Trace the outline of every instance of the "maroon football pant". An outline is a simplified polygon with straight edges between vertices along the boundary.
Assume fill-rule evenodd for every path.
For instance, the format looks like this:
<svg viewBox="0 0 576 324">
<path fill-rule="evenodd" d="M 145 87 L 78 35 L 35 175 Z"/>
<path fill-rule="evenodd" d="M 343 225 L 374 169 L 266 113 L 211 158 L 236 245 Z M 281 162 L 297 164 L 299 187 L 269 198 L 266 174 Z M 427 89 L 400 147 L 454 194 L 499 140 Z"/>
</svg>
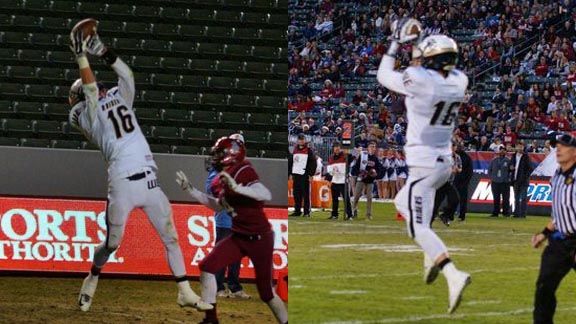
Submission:
<svg viewBox="0 0 576 324">
<path fill-rule="evenodd" d="M 248 256 L 254 266 L 257 287 L 261 300 L 268 303 L 273 297 L 272 277 L 273 271 L 272 264 L 274 240 L 274 233 L 272 231 L 261 235 L 261 239 L 257 240 L 250 240 L 245 237 L 233 234 L 219 241 L 211 252 L 201 263 L 199 267 L 201 271 L 214 274 L 229 264 L 239 261 L 243 256 Z"/>
</svg>

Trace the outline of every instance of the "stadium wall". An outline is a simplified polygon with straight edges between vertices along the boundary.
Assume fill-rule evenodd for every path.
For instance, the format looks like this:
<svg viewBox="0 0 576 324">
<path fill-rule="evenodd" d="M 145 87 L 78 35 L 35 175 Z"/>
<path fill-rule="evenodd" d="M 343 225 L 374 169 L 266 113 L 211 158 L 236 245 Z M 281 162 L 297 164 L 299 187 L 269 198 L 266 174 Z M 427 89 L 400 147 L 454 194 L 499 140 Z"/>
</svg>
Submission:
<svg viewBox="0 0 576 324">
<path fill-rule="evenodd" d="M 107 180 L 106 165 L 100 152 L 56 149 L 45 149 L 14 147 L 0 147 L 0 195 L 21 196 L 61 197 L 76 198 L 105 199 L 107 191 Z M 154 154 L 155 160 L 159 168 L 158 179 L 163 190 L 172 202 L 192 202 L 191 198 L 181 190 L 175 181 L 175 172 L 182 169 L 188 176 L 193 186 L 201 190 L 205 188 L 207 173 L 204 168 L 204 156 L 163 154 Z M 267 205 L 282 207 L 287 206 L 287 160 L 249 158 L 253 165 L 259 173 L 262 183 L 268 187 L 272 193 L 272 199 Z"/>
</svg>

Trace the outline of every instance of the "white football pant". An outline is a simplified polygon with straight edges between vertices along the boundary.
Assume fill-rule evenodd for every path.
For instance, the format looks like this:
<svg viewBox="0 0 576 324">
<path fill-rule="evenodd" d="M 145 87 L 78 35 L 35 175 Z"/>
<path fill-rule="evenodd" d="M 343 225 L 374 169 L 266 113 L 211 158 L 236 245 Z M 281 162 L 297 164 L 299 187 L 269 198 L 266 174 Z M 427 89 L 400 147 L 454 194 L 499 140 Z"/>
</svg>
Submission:
<svg viewBox="0 0 576 324">
<path fill-rule="evenodd" d="M 406 184 L 398 193 L 395 199 L 396 208 L 404 217 L 406 221 L 409 236 L 415 240 L 429 257 L 433 260 L 437 260 L 442 254 L 447 252 L 447 248 L 441 240 L 430 228 L 436 191 L 440 187 L 449 179 L 452 169 L 453 162 L 452 157 L 448 155 L 439 157 L 435 165 L 429 168 L 419 167 L 409 167 L 409 173 Z"/>
<path fill-rule="evenodd" d="M 134 172 L 130 172 L 127 176 L 144 172 L 146 176 L 138 180 L 130 180 L 126 177 L 115 179 L 109 181 L 108 197 L 106 217 L 107 233 L 106 240 L 96 248 L 93 264 L 100 268 L 104 266 L 110 255 L 117 249 L 121 242 L 129 214 L 135 208 L 142 208 L 149 220 L 159 235 L 165 247 L 169 266 L 174 277 L 181 277 L 186 275 L 185 267 L 182 252 L 178 243 L 178 238 L 173 219 L 171 206 L 168 199 L 158 185 L 155 172 L 149 168 L 144 168 Z M 142 238 L 143 243 L 147 238 Z M 154 249 L 159 247 L 148 247 Z"/>
</svg>

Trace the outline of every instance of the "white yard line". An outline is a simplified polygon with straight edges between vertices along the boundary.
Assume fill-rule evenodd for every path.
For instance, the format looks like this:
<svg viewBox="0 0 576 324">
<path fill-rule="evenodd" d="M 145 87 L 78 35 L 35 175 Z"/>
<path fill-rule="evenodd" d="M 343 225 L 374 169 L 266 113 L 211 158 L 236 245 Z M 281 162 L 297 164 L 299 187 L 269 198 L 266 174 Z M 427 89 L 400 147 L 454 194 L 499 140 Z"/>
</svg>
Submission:
<svg viewBox="0 0 576 324">
<path fill-rule="evenodd" d="M 417 300 L 428 299 L 432 299 L 432 296 L 408 296 L 400 298 L 403 300 Z"/>
<path fill-rule="evenodd" d="M 341 295 L 350 295 L 365 294 L 368 292 L 364 290 L 333 290 L 329 292 L 330 294 Z"/>
<path fill-rule="evenodd" d="M 313 280 L 329 280 L 334 279 L 377 278 L 396 277 L 400 277 L 421 276 L 423 272 L 405 272 L 403 273 L 366 273 L 348 274 L 330 275 L 308 276 L 301 277 L 295 276 L 290 277 L 290 281 Z M 533 271 L 539 269 L 536 265 L 533 267 L 519 267 L 500 269 L 483 269 L 469 270 L 468 272 L 473 274 L 476 273 L 488 272 L 493 273 L 499 273 L 521 271 Z"/>
<path fill-rule="evenodd" d="M 503 301 L 499 300 L 473 300 L 471 301 L 465 302 L 462 304 L 471 305 L 476 305 L 493 304 L 499 304 Z"/>
<path fill-rule="evenodd" d="M 467 317 L 498 317 L 530 313 L 534 310 L 531 308 L 522 308 L 508 311 L 494 312 L 461 313 L 451 315 L 445 314 L 437 314 L 422 316 L 414 316 L 391 318 L 385 318 L 373 320 L 364 320 L 342 321 L 326 322 L 306 323 L 309 324 L 370 324 L 393 323 L 406 323 L 419 322 L 424 320 L 443 319 L 459 319 Z M 555 312 L 567 312 L 576 310 L 576 307 L 567 307 L 563 308 L 558 308 Z"/>
</svg>

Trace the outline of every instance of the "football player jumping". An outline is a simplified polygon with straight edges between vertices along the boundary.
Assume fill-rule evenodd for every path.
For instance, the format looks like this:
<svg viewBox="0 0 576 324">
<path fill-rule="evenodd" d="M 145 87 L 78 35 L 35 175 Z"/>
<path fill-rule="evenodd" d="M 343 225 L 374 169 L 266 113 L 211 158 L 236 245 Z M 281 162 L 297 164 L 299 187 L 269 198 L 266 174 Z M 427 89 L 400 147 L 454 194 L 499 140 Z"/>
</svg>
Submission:
<svg viewBox="0 0 576 324">
<path fill-rule="evenodd" d="M 387 54 L 382 58 L 377 75 L 378 82 L 390 90 L 405 95 L 408 123 L 405 150 L 407 163 L 409 170 L 407 182 L 395 198 L 396 209 L 403 215 L 407 223 L 408 233 L 424 251 L 425 275 L 425 282 L 429 284 L 433 282 L 441 270 L 447 280 L 449 291 L 449 302 L 448 313 L 453 313 L 458 307 L 465 287 L 471 282 L 469 274 L 458 270 L 450 258 L 446 246 L 430 227 L 436 190 L 449 179 L 452 167 L 451 139 L 459 106 L 464 97 L 468 82 L 467 76 L 455 68 L 458 56 L 458 47 L 454 40 L 444 35 L 431 35 L 420 41 L 413 53 L 420 58 L 421 66 L 410 66 L 400 73 L 394 70 L 395 57 L 400 44 L 416 40 L 420 37 L 421 31 L 420 23 L 414 19 L 403 18 L 394 22 L 392 39 Z"/>
<path fill-rule="evenodd" d="M 70 122 L 72 126 L 81 130 L 88 139 L 99 147 L 108 165 L 108 192 L 106 210 L 106 239 L 95 250 L 92 268 L 82 285 L 78 301 L 81 311 L 89 311 L 96 290 L 100 272 L 113 252 L 119 247 L 130 212 L 135 208 L 142 208 L 159 235 L 165 247 L 168 264 L 176 280 L 179 292 L 177 302 L 181 306 L 191 306 L 201 310 L 213 309 L 211 305 L 201 301 L 199 296 L 193 292 L 186 277 L 185 265 L 174 224 L 170 203 L 158 184 L 156 177 L 157 168 L 148 144 L 138 124 L 132 108 L 135 94 L 135 83 L 131 69 L 118 57 L 100 41 L 98 35 L 85 37 L 80 30 L 71 34 L 71 49 L 76 56 L 81 78 L 75 81 L 70 90 L 69 102 L 72 107 L 70 114 Z M 105 60 L 116 73 L 119 79 L 116 87 L 108 89 L 97 83 L 85 53 L 98 56 Z"/>
</svg>

